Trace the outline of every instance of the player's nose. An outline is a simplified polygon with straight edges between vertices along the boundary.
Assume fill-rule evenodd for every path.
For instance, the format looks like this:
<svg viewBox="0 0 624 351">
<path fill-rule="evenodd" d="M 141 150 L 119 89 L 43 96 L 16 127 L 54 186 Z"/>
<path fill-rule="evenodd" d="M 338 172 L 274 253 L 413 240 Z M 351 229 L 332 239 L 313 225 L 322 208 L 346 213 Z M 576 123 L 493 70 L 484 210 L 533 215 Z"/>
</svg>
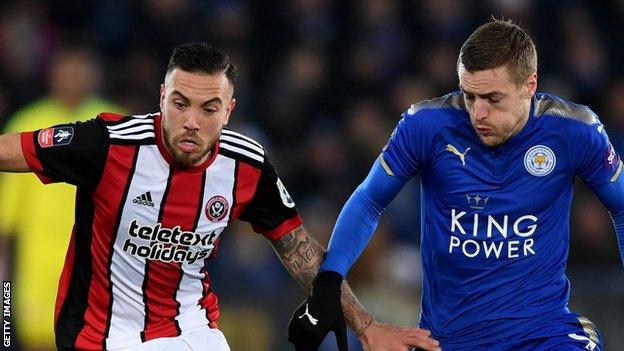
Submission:
<svg viewBox="0 0 624 351">
<path fill-rule="evenodd" d="M 184 123 L 183 125 L 185 129 L 191 130 L 195 130 L 199 129 L 199 118 L 201 118 L 200 114 L 201 112 L 195 110 L 197 109 L 190 108 L 187 112 L 185 116 Z"/>
<path fill-rule="evenodd" d="M 488 108 L 486 100 L 477 98 L 474 103 L 473 106 L 473 115 L 476 120 L 481 120 L 487 117 L 488 115 Z"/>
</svg>

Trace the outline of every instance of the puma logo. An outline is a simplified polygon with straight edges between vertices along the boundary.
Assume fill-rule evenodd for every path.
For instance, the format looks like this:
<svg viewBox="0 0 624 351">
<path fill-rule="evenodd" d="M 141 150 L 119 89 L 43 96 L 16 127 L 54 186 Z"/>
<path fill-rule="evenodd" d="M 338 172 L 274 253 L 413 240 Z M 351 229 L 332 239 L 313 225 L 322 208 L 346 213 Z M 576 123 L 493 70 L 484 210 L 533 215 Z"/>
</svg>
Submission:
<svg viewBox="0 0 624 351">
<path fill-rule="evenodd" d="M 303 315 L 299 316 L 299 320 L 300 319 L 306 315 L 312 325 L 316 325 L 318 321 L 319 320 L 315 318 L 309 314 L 308 309 L 308 305 L 306 302 L 306 307 L 305 312 Z"/>
<path fill-rule="evenodd" d="M 469 147 L 462 153 L 454 146 L 450 144 L 447 144 L 446 150 L 456 155 L 460 158 L 461 161 L 463 166 L 465 166 L 465 157 L 466 153 L 472 148 Z"/>
</svg>

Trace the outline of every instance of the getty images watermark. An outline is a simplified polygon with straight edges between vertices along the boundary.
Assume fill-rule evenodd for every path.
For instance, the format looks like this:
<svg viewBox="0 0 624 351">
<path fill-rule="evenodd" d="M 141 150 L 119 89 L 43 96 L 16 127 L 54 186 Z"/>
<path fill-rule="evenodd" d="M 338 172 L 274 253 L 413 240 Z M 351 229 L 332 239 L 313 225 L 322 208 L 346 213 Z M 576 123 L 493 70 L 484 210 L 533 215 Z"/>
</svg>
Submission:
<svg viewBox="0 0 624 351">
<path fill-rule="evenodd" d="M 3 346 L 7 349 L 11 347 L 11 281 L 3 281 L 2 309 L 3 323 Z"/>
</svg>

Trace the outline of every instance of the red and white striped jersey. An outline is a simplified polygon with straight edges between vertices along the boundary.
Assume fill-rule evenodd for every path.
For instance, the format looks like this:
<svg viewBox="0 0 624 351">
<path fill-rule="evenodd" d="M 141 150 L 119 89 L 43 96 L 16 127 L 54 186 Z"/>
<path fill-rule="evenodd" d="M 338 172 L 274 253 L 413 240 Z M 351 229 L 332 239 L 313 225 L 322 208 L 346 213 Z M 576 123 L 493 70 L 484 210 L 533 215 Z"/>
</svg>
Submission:
<svg viewBox="0 0 624 351">
<path fill-rule="evenodd" d="M 215 327 L 219 314 L 217 297 L 211 288 L 206 266 L 208 260 L 213 257 L 222 232 L 232 220 L 237 218 L 251 223 L 253 230 L 271 239 L 277 239 L 302 224 L 294 203 L 267 158 L 264 148 L 254 140 L 231 130 L 224 130 L 209 159 L 201 165 L 188 168 L 178 167 L 162 143 L 160 115 L 126 116 L 102 114 L 95 119 L 82 123 L 62 125 L 21 135 L 22 149 L 30 168 L 45 183 L 62 181 L 77 185 L 76 220 L 59 285 L 55 315 L 55 331 L 58 349 L 98 350 L 130 347 L 155 338 L 176 336 L 202 325 Z"/>
</svg>

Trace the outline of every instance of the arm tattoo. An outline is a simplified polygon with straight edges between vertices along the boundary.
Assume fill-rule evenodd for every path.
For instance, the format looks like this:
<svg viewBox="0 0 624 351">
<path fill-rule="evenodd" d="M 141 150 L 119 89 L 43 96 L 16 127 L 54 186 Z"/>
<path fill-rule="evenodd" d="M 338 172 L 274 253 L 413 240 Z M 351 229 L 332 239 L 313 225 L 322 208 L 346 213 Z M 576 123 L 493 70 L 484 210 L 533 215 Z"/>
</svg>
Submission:
<svg viewBox="0 0 624 351">
<path fill-rule="evenodd" d="M 303 286 L 308 293 L 310 293 L 313 281 L 324 258 L 325 253 L 325 249 L 300 226 L 286 235 L 279 239 L 271 242 L 275 250 L 283 264 L 298 283 Z M 358 334 L 371 324 L 374 319 L 371 315 L 366 312 L 363 307 L 353 294 L 345 280 L 342 286 L 342 292 L 341 299 L 344 315 L 350 327 Z"/>
<path fill-rule="evenodd" d="M 307 292 L 311 292 L 312 283 L 324 258 L 324 249 L 316 240 L 309 236 L 303 227 L 299 227 L 294 230 L 283 237 L 277 240 L 271 242 L 275 250 L 283 264 L 294 278 L 305 288 Z"/>
</svg>

